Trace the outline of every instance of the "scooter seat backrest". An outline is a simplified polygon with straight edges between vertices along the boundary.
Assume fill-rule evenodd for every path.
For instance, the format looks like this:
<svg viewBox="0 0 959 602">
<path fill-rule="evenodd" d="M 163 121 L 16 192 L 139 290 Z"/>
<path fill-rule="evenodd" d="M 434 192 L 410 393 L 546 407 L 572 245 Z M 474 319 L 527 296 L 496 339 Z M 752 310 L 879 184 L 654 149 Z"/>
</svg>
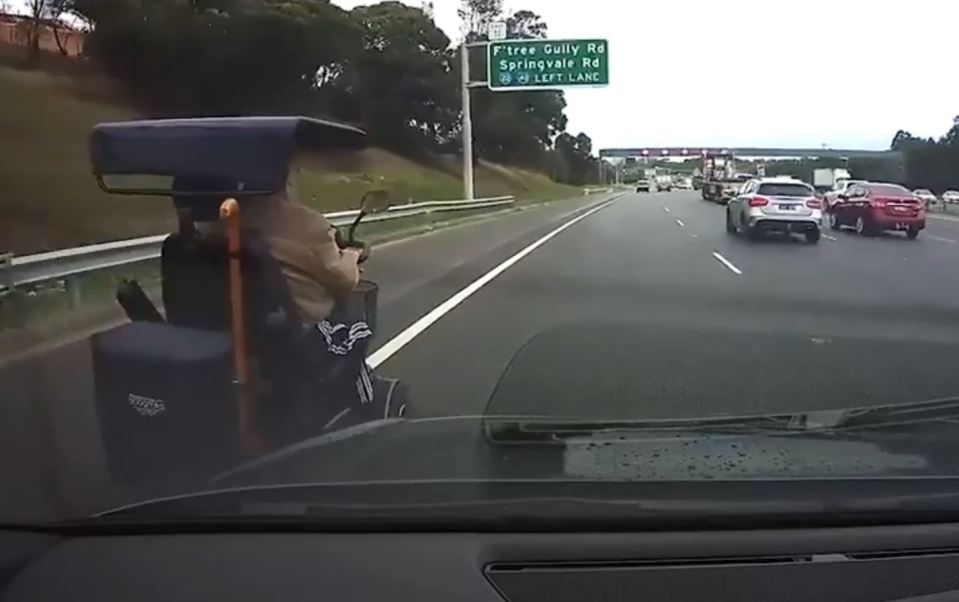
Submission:
<svg viewBox="0 0 959 602">
<path fill-rule="evenodd" d="M 286 386 L 315 376 L 321 367 L 315 350 L 306 336 L 282 272 L 263 241 L 253 233 L 245 233 L 240 247 L 246 322 L 251 354 L 266 380 L 273 384 Z M 161 257 L 163 297 L 168 323 L 207 330 L 229 331 L 231 323 L 229 292 L 229 267 L 226 241 L 220 234 L 201 234 L 194 231 L 172 234 L 164 241 Z"/>
<path fill-rule="evenodd" d="M 228 254 L 225 240 L 218 236 L 214 237 L 200 236 L 195 233 L 181 232 L 168 236 L 162 245 L 161 260 L 162 296 L 168 322 L 175 325 L 209 330 L 228 331 L 230 326 Z"/>
</svg>

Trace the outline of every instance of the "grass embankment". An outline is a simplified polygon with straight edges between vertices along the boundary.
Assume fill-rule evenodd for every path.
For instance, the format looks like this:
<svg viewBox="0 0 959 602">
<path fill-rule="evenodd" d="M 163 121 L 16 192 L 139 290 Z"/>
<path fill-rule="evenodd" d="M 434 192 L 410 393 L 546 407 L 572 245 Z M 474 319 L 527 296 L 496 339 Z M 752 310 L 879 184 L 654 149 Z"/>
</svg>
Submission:
<svg viewBox="0 0 959 602">
<path fill-rule="evenodd" d="M 26 72 L 0 66 L 0 208 L 0 252 L 11 251 L 21 254 L 168 231 L 175 225 L 168 199 L 110 196 L 99 190 L 91 174 L 87 146 L 90 129 L 98 122 L 136 118 L 134 111 L 115 100 L 108 83 L 90 76 L 55 75 L 43 72 Z M 366 189 L 386 188 L 397 201 L 462 198 L 459 160 L 454 157 L 436 157 L 431 165 L 423 165 L 378 148 L 331 159 L 314 157 L 308 160 L 299 184 L 301 200 L 325 211 L 351 208 Z M 475 174 L 477 196 L 515 195 L 520 199 L 538 200 L 565 197 L 581 193 L 577 188 L 556 184 L 542 174 L 480 162 Z"/>
</svg>

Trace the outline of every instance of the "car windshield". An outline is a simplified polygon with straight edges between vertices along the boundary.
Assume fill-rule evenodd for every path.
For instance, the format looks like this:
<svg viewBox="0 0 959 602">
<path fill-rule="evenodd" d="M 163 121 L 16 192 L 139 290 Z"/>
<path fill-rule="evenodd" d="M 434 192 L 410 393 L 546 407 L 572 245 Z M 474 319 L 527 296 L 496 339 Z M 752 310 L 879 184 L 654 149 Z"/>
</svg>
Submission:
<svg viewBox="0 0 959 602">
<path fill-rule="evenodd" d="M 758 194 L 774 196 L 782 196 L 805 197 L 812 196 L 813 191 L 808 185 L 800 183 L 762 183 L 757 190 Z"/>
<path fill-rule="evenodd" d="M 0 267 L 0 527 L 98 528 L 118 517 L 132 530 L 154 520 L 173 531 L 218 521 L 344 529 L 353 524 L 474 530 L 535 527 L 506 511 L 517 506 L 529 516 L 579 516 L 613 530 L 607 509 L 707 514 L 717 484 L 733 482 L 751 511 L 792 526 L 789 508 L 765 507 L 766 495 L 786 480 L 835 483 L 867 479 L 883 483 L 959 476 L 959 372 L 959 81 L 952 68 L 959 3 L 924 0 L 902 3 L 706 1 L 664 2 L 516 0 L 0 0 Z M 880 94 L 856 95 L 844 82 L 846 69 L 862 80 L 890 82 Z M 665 483 L 689 485 L 681 497 L 647 505 Z M 898 93 L 920 81 L 936 94 Z M 848 518 L 827 503 L 823 521 Z"/>
</svg>

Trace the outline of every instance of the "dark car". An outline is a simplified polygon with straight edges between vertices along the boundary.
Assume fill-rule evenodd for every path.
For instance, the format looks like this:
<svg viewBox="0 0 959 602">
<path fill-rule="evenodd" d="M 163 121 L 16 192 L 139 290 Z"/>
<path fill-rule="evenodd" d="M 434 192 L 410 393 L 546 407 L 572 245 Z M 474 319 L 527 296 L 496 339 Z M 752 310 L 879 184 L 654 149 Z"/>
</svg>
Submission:
<svg viewBox="0 0 959 602">
<path fill-rule="evenodd" d="M 915 239 L 926 226 L 926 214 L 923 202 L 907 189 L 899 185 L 886 183 L 866 183 L 855 185 L 837 199 L 830 212 L 830 226 L 835 231 L 847 226 L 854 227 L 860 235 L 870 235 L 884 231 L 903 231 L 911 239 Z"/>
</svg>

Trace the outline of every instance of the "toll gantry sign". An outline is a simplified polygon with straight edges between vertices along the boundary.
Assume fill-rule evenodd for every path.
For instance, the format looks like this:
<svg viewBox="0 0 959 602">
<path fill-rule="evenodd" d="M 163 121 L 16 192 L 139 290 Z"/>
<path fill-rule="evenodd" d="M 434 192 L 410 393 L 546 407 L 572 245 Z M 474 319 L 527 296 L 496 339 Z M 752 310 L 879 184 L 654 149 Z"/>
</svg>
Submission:
<svg viewBox="0 0 959 602">
<path fill-rule="evenodd" d="M 609 84 L 609 53 L 607 40 L 597 39 L 569 40 L 527 40 L 491 41 L 488 45 L 488 85 L 490 89 L 502 91 L 570 87 L 588 87 L 605 86 Z"/>
</svg>

